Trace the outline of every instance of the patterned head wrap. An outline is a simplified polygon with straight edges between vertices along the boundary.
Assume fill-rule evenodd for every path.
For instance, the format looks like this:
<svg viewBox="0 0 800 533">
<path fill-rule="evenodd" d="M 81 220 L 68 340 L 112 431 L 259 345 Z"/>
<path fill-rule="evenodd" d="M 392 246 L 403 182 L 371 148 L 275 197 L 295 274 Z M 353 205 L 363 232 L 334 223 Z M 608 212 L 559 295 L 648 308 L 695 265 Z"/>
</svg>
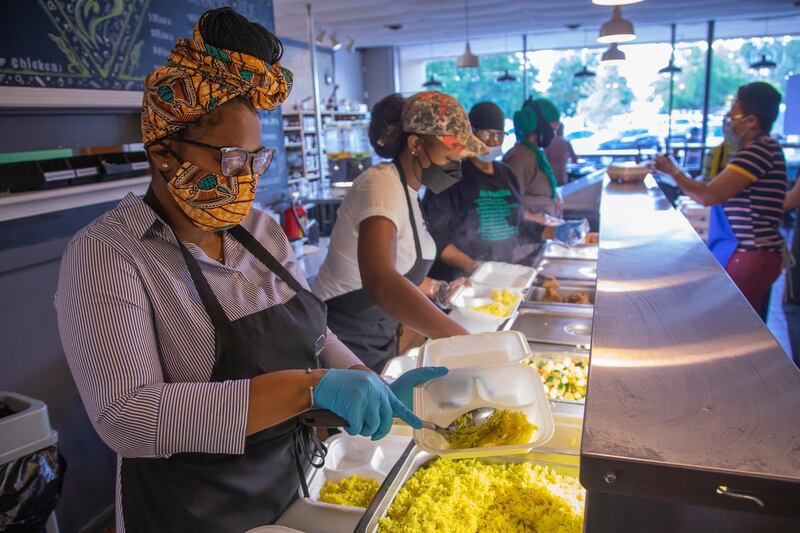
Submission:
<svg viewBox="0 0 800 533">
<path fill-rule="evenodd" d="M 218 48 L 204 42 L 197 23 L 194 29 L 192 39 L 178 39 L 166 65 L 155 69 L 145 80 L 141 119 L 141 128 L 144 145 L 148 146 L 161 139 L 179 131 L 216 107 L 235 97 L 245 96 L 256 109 L 273 110 L 286 99 L 292 88 L 292 73 L 277 62 L 271 65 L 261 59 L 244 53 Z"/>
</svg>

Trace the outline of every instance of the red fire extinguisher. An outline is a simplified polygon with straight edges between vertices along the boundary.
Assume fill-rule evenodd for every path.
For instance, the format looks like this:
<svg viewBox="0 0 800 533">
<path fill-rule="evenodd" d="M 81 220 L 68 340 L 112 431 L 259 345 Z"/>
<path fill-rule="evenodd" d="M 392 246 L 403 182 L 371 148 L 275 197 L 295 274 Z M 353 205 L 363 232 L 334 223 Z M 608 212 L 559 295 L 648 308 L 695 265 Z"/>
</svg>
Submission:
<svg viewBox="0 0 800 533">
<path fill-rule="evenodd" d="M 288 207 L 283 214 L 284 230 L 287 236 L 291 241 L 305 237 L 305 228 L 307 224 L 307 212 L 300 201 L 293 199 Z"/>
</svg>

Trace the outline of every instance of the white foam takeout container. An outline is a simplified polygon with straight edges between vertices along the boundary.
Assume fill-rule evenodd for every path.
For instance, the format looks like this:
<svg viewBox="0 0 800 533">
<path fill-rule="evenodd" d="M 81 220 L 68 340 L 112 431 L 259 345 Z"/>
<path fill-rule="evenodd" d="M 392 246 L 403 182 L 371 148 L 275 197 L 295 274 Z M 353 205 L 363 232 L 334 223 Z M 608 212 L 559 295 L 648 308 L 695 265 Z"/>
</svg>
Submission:
<svg viewBox="0 0 800 533">
<path fill-rule="evenodd" d="M 420 348 L 413 348 L 408 350 L 405 354 L 392 358 L 385 365 L 380 375 L 386 381 L 390 383 L 397 379 L 406 372 L 418 366 L 418 361 L 420 352 Z"/>
<path fill-rule="evenodd" d="M 531 267 L 526 266 L 500 262 L 484 262 L 471 274 L 470 279 L 473 283 L 476 283 L 494 288 L 505 289 L 510 289 L 522 292 L 532 284 L 536 274 L 536 269 Z"/>
<path fill-rule="evenodd" d="M 554 420 L 538 372 L 532 367 L 513 361 L 491 366 L 486 365 L 472 367 L 452 368 L 447 375 L 428 382 L 414 389 L 414 412 L 419 417 L 444 427 L 448 426 L 459 416 L 476 408 L 487 407 L 523 412 L 531 423 L 537 426 L 530 442 L 522 444 L 451 450 L 445 438 L 436 432 L 424 429 L 414 430 L 414 440 L 417 445 L 428 452 L 451 458 L 475 457 L 523 453 L 546 444 L 554 434 Z"/>
<path fill-rule="evenodd" d="M 328 448 L 325 464 L 321 469 L 310 468 L 306 477 L 309 490 L 309 498 L 305 498 L 300 487 L 298 499 L 276 523 L 282 526 L 289 527 L 308 533 L 348 532 L 353 530 L 366 509 L 355 507 L 330 504 L 319 500 L 320 491 L 327 480 L 338 481 L 354 475 L 375 479 L 379 484 L 383 482 L 410 442 L 410 437 L 390 435 L 379 441 L 373 441 L 368 438 L 340 433 L 328 439 L 325 443 Z"/>
<path fill-rule="evenodd" d="M 498 331 L 500 332 L 483 333 L 430 340 L 421 348 L 418 363 L 418 367 L 431 366 L 444 366 L 450 369 L 509 363 L 524 360 L 530 353 L 530 346 L 523 333 L 515 331 Z"/>
</svg>

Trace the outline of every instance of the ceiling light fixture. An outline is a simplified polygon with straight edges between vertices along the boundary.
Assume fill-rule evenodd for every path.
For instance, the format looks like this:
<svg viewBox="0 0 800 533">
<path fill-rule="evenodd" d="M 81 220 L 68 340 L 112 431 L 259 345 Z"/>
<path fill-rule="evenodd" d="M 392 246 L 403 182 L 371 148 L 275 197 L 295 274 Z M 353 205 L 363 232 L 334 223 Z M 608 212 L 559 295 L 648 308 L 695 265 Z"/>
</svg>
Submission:
<svg viewBox="0 0 800 533">
<path fill-rule="evenodd" d="M 581 52 L 582 59 L 584 63 L 582 69 L 574 74 L 575 78 L 583 79 L 595 77 L 596 73 L 588 69 L 588 65 L 586 61 L 584 52 L 587 47 L 587 33 L 588 32 L 584 31 L 584 48 Z"/>
<path fill-rule="evenodd" d="M 332 34 L 330 39 L 331 45 L 331 47 L 333 51 L 337 51 L 342 48 L 342 44 L 338 39 L 336 33 L 335 33 L 333 34 Z"/>
<path fill-rule="evenodd" d="M 444 85 L 439 81 L 431 74 L 427 81 L 422 84 L 423 88 L 431 90 L 440 88 Z"/>
<path fill-rule="evenodd" d="M 355 41 L 352 37 L 348 37 L 348 43 L 346 47 L 346 51 L 349 53 L 353 53 Z"/>
<path fill-rule="evenodd" d="M 777 63 L 767 58 L 766 54 L 762 54 L 760 60 L 749 65 L 751 69 L 757 70 L 766 69 L 772 69 L 777 67 Z"/>
<path fill-rule="evenodd" d="M 321 45 L 324 43 L 324 39 L 327 32 L 323 29 L 319 29 L 317 32 L 316 37 L 316 42 Z"/>
<path fill-rule="evenodd" d="M 516 77 L 510 74 L 508 69 L 505 69 L 504 73 L 496 79 L 496 82 L 501 83 L 513 83 L 517 81 Z"/>
<path fill-rule="evenodd" d="M 479 65 L 479 58 L 472 53 L 469 40 L 469 0 L 465 0 L 466 9 L 465 10 L 466 34 L 466 44 L 464 53 L 457 59 L 457 66 L 460 68 L 477 68 Z"/>
<path fill-rule="evenodd" d="M 625 61 L 626 57 L 624 52 L 618 49 L 618 43 L 612 43 L 606 51 L 602 54 L 601 61 L 604 65 L 610 66 L 619 65 Z"/>
<path fill-rule="evenodd" d="M 682 69 L 674 64 L 674 59 L 676 36 L 676 24 L 672 22 L 671 27 L 671 50 L 670 57 L 668 65 L 660 69 L 657 73 L 664 75 L 671 75 L 676 74 L 682 72 Z"/>
<path fill-rule="evenodd" d="M 629 42 L 636 38 L 632 21 L 623 18 L 621 14 L 621 10 L 619 6 L 615 6 L 613 10 L 612 18 L 604 23 L 601 28 L 597 41 L 605 44 Z"/>
</svg>

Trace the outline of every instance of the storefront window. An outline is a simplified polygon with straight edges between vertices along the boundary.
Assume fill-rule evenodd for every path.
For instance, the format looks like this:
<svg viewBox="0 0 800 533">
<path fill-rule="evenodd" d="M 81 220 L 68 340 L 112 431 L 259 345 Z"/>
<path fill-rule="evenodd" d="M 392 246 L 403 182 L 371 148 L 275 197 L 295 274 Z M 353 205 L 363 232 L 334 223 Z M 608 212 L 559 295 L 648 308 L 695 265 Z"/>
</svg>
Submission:
<svg viewBox="0 0 800 533">
<path fill-rule="evenodd" d="M 776 38 L 722 39 L 714 41 L 707 132 L 704 144 L 702 136 L 707 44 L 703 41 L 677 43 L 674 62 L 682 71 L 675 74 L 671 122 L 669 114 L 669 77 L 657 71 L 669 63 L 670 47 L 668 43 L 635 44 L 619 46 L 627 55 L 626 62 L 616 67 L 608 67 L 599 62 L 603 49 L 543 50 L 505 53 L 481 56 L 479 69 L 458 69 L 455 58 L 438 59 L 421 62 L 426 79 L 434 78 L 442 83 L 441 90 L 455 96 L 468 109 L 477 102 L 491 100 L 498 104 L 509 118 L 506 129 L 511 133 L 511 118 L 522 103 L 525 93 L 523 82 L 524 62 L 528 65 L 528 96 L 548 96 L 560 107 L 567 137 L 579 154 L 606 164 L 613 157 L 630 158 L 630 151 L 639 151 L 638 157 L 648 157 L 657 150 L 664 150 L 671 130 L 670 146 L 687 165 L 698 171 L 703 149 L 722 143 L 722 118 L 729 108 L 738 86 L 757 80 L 769 81 L 785 93 L 789 76 L 800 74 L 800 37 L 785 36 Z M 774 132 L 784 142 L 797 143 L 799 139 L 783 136 L 783 116 L 776 123 Z M 749 66 L 761 59 L 763 55 L 778 66 L 768 69 L 754 69 Z M 596 77 L 574 77 L 584 67 L 596 73 Z M 515 80 L 502 82 L 497 80 L 507 71 Z M 787 159 L 797 158 L 793 149 L 787 148 Z M 514 144 L 512 134 L 505 145 Z"/>
</svg>

